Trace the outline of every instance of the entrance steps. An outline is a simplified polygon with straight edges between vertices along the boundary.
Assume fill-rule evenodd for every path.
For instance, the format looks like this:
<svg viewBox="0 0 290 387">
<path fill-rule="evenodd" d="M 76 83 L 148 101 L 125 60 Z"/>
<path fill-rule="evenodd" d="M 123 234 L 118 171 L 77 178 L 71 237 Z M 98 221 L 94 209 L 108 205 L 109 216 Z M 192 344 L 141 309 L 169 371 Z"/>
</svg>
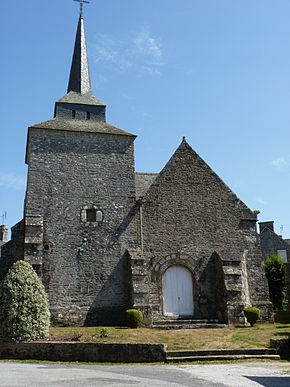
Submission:
<svg viewBox="0 0 290 387">
<path fill-rule="evenodd" d="M 194 350 L 166 351 L 166 362 L 172 363 L 185 362 L 209 361 L 230 360 L 228 361 L 239 360 L 259 359 L 276 360 L 280 360 L 280 355 L 277 354 L 277 350 L 272 348 L 255 348 L 253 349 L 225 349 L 203 350 Z"/>
<path fill-rule="evenodd" d="M 157 320 L 153 321 L 153 325 L 152 326 L 153 328 L 162 329 L 191 329 L 222 328 L 226 327 L 228 325 L 219 323 L 219 320 L 213 319 L 159 319 L 161 320 Z"/>
</svg>

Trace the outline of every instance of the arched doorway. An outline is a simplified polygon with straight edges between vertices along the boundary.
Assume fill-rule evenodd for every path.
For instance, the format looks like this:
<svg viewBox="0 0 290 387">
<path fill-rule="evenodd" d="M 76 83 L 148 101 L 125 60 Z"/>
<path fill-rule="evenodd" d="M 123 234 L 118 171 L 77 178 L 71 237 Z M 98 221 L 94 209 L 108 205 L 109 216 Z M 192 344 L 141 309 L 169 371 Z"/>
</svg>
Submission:
<svg viewBox="0 0 290 387">
<path fill-rule="evenodd" d="M 193 291 L 192 276 L 190 271 L 186 268 L 179 265 L 175 265 L 168 268 L 165 272 L 163 276 L 163 303 L 164 315 L 171 316 L 193 316 Z"/>
</svg>

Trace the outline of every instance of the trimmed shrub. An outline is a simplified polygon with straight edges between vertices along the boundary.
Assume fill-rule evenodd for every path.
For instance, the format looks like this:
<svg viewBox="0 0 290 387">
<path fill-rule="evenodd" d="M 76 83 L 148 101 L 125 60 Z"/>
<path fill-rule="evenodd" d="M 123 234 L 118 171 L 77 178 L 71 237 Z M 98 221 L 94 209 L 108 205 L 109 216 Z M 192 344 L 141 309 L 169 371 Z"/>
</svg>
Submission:
<svg viewBox="0 0 290 387">
<path fill-rule="evenodd" d="M 50 316 L 47 296 L 43 285 L 40 279 L 35 272 L 30 264 L 24 261 L 17 261 L 12 267 L 0 285 L 0 338 L 4 341 L 16 341 L 14 342 L 31 341 L 45 337 L 49 334 Z"/>
<path fill-rule="evenodd" d="M 260 310 L 258 308 L 252 307 L 248 307 L 250 308 L 245 308 L 244 311 L 245 317 L 250 324 L 252 328 L 256 322 L 256 321 L 260 319 Z"/>
<path fill-rule="evenodd" d="M 130 309 L 125 311 L 125 321 L 127 326 L 131 328 L 136 328 L 140 326 L 143 320 L 143 315 L 141 311 L 134 309 Z"/>
</svg>

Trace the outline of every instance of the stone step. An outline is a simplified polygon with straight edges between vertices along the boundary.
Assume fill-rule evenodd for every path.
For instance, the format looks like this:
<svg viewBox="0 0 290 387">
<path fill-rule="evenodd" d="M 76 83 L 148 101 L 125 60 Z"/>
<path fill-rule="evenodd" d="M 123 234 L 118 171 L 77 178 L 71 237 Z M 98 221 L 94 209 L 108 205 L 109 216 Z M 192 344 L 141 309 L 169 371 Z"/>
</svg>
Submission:
<svg viewBox="0 0 290 387">
<path fill-rule="evenodd" d="M 169 319 L 162 319 L 156 320 L 155 319 L 154 324 L 165 324 L 169 323 L 176 324 L 182 323 L 195 324 L 193 323 L 199 324 L 203 324 L 210 323 L 214 324 L 215 323 L 219 323 L 219 320 L 217 319 L 194 319 L 190 318 L 182 319 L 181 318 L 171 319 L 167 318 Z"/>
<path fill-rule="evenodd" d="M 196 356 L 221 355 L 276 355 L 278 351 L 274 348 L 251 348 L 249 349 L 218 349 L 196 350 L 182 350 L 170 351 L 166 351 L 166 355 L 172 357 L 179 357 Z"/>
<path fill-rule="evenodd" d="M 227 326 L 226 324 L 221 324 L 217 321 L 219 320 L 211 319 L 213 320 L 207 319 L 199 319 L 201 320 L 193 319 L 166 319 L 162 320 L 157 320 L 153 322 L 153 328 L 162 329 L 204 329 L 211 328 L 209 329 L 218 328 L 223 328 Z"/>
<path fill-rule="evenodd" d="M 230 360 L 255 359 L 280 360 L 280 357 L 277 353 L 276 349 L 272 348 L 253 348 L 249 349 L 224 349 L 202 350 L 192 350 L 166 351 L 166 362 L 186 362 L 207 361 Z"/>
<path fill-rule="evenodd" d="M 155 325 L 153 324 L 152 328 L 155 329 L 173 330 L 186 329 L 217 329 L 224 328 L 228 325 L 222 324 L 178 324 L 180 325 L 173 324 L 159 325 Z"/>
<path fill-rule="evenodd" d="M 168 357 L 166 358 L 166 362 L 175 362 L 173 363 L 182 362 L 189 362 L 208 361 L 219 361 L 224 360 L 224 361 L 228 360 L 229 361 L 240 360 L 259 359 L 276 360 L 280 360 L 280 356 L 278 355 L 216 355 L 212 356 L 200 356 L 178 357 Z"/>
</svg>

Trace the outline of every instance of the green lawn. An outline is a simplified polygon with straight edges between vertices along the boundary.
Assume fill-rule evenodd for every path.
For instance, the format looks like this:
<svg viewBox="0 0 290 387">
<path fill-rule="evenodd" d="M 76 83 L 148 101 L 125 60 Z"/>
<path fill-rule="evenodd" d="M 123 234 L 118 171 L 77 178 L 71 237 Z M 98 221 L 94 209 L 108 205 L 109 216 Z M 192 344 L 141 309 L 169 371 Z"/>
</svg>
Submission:
<svg viewBox="0 0 290 387">
<path fill-rule="evenodd" d="M 254 327 L 244 327 L 240 328 L 228 327 L 220 329 L 202 329 L 180 330 L 163 330 L 143 328 L 132 329 L 121 327 L 105 327 L 108 333 L 108 337 L 100 337 L 102 327 L 68 327 L 70 328 L 57 327 L 51 328 L 49 340 L 96 342 L 133 343 L 162 343 L 167 344 L 169 350 L 188 349 L 219 349 L 226 348 L 230 349 L 245 348 L 260 348 L 269 347 L 270 338 L 275 337 L 287 337 L 290 333 L 290 324 L 258 324 Z"/>
</svg>

